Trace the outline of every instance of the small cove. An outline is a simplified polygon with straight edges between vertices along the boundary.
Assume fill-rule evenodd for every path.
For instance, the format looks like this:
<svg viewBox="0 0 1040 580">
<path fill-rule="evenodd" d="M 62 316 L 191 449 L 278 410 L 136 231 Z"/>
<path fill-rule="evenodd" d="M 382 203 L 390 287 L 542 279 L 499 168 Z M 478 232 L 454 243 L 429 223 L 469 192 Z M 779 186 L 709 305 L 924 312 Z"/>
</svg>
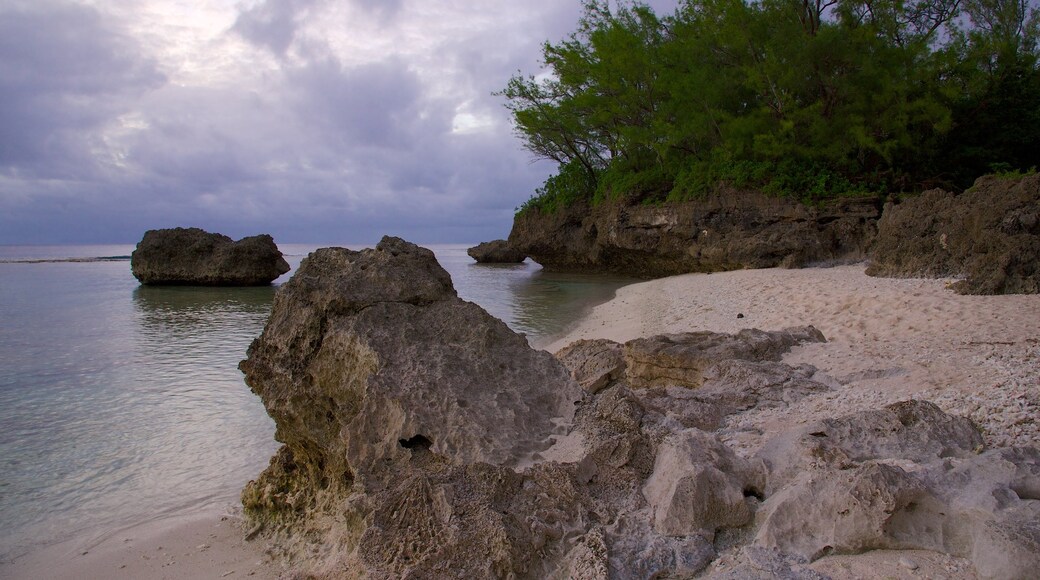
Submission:
<svg viewBox="0 0 1040 580">
<path fill-rule="evenodd" d="M 0 515 L 0 561 L 8 561 L 41 546 L 77 537 L 100 537 L 136 523 L 235 503 L 241 486 L 264 468 L 278 444 L 273 439 L 274 426 L 260 403 L 244 383 L 237 367 L 251 341 L 261 332 L 277 288 L 140 287 L 129 271 L 130 245 L 0 247 Z M 450 275 L 461 297 L 479 304 L 539 347 L 570 328 L 589 307 L 612 298 L 616 289 L 632 280 L 607 276 L 547 273 L 531 262 L 515 265 L 476 265 L 465 253 L 466 245 L 431 246 Z M 317 245 L 281 245 L 293 269 Z"/>
</svg>

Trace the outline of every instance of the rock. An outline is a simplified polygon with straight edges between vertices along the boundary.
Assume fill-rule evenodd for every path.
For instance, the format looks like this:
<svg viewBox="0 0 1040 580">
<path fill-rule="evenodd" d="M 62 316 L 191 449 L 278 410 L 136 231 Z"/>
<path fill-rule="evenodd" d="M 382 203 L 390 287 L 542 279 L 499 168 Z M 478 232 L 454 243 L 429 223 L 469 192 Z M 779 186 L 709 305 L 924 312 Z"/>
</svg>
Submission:
<svg viewBox="0 0 1040 580">
<path fill-rule="evenodd" d="M 923 472 L 921 476 L 943 504 L 946 522 L 942 530 L 934 528 L 930 534 L 918 532 L 914 535 L 921 544 L 929 542 L 933 549 L 972 559 L 980 578 L 1032 578 L 1040 567 L 1040 449 L 1033 447 L 998 448 L 962 460 L 947 460 Z"/>
<path fill-rule="evenodd" d="M 965 277 L 953 286 L 957 292 L 967 294 L 994 294 L 1037 293 L 1040 288 L 1040 175 L 1035 174 L 1020 178 L 982 177 L 968 190 L 957 195 L 941 190 L 931 190 L 897 204 L 888 204 L 879 223 L 877 240 L 870 254 L 869 275 L 887 277 Z"/>
<path fill-rule="evenodd" d="M 467 250 L 468 255 L 479 263 L 521 263 L 527 258 L 526 254 L 514 248 L 505 240 L 493 240 L 495 241 L 484 242 Z"/>
<path fill-rule="evenodd" d="M 971 559 L 981 578 L 1029 578 L 1040 564 L 1040 448 L 1004 448 L 983 452 L 981 436 L 968 420 L 947 415 L 928 401 L 906 401 L 880 409 L 826 420 L 768 443 L 760 453 L 770 467 L 766 500 L 756 516 L 758 544 L 812 560 L 830 553 L 851 554 L 873 549 L 908 549 L 936 551 Z"/>
<path fill-rule="evenodd" d="M 236 242 L 221 234 L 209 233 L 197 228 L 148 230 L 131 255 L 131 271 L 142 284 L 165 285 L 247 286 L 267 285 L 291 268 L 269 235 L 246 237 Z"/>
<path fill-rule="evenodd" d="M 919 565 L 913 560 L 904 556 L 900 558 L 898 564 L 905 569 L 913 571 L 918 569 Z"/>
<path fill-rule="evenodd" d="M 248 358 L 240 364 L 249 385 L 261 398 L 277 425 L 276 438 L 288 445 L 296 462 L 317 469 L 326 480 L 345 482 L 382 475 L 396 462 L 409 461 L 415 447 L 424 447 L 455 463 L 513 464 L 548 445 L 549 436 L 560 431 L 560 421 L 570 421 L 580 391 L 565 369 L 549 354 L 531 349 L 524 338 L 474 304 L 458 299 L 450 279 L 431 252 L 395 238 L 384 238 L 373 250 L 321 249 L 304 260 L 295 276 L 280 288 L 263 334 L 250 346 Z"/>
<path fill-rule="evenodd" d="M 770 468 L 769 489 L 777 489 L 784 486 L 799 473 L 813 467 L 824 466 L 847 468 L 855 464 L 873 460 L 894 459 L 924 464 L 946 457 L 971 457 L 984 448 L 982 436 L 968 419 L 948 415 L 928 401 L 912 400 L 890 405 L 880 410 L 862 412 L 839 418 L 824 420 L 806 427 L 791 431 L 768 442 L 758 454 Z"/>
<path fill-rule="evenodd" d="M 606 201 L 595 205 L 583 201 L 547 214 L 535 209 L 516 215 L 508 243 L 549 270 L 607 271 L 642 277 L 658 277 L 691 272 L 710 272 L 745 268 L 798 267 L 817 262 L 862 260 L 872 242 L 882 205 L 877 198 L 836 200 L 812 207 L 788 198 L 778 198 L 760 193 L 729 190 L 691 201 L 644 205 L 638 199 Z"/>
<path fill-rule="evenodd" d="M 743 548 L 738 556 L 738 563 L 731 569 L 716 572 L 707 576 L 713 580 L 829 580 L 830 577 L 819 573 L 805 566 L 809 563 L 807 559 L 791 554 L 784 553 L 774 548 L 770 549 L 755 545 Z"/>
<path fill-rule="evenodd" d="M 766 499 L 757 517 L 758 530 L 755 540 L 757 544 L 812 560 L 831 554 L 850 554 L 875 549 L 901 547 L 891 538 L 894 533 L 892 522 L 901 512 L 913 510 L 916 506 L 929 500 L 928 491 L 919 480 L 898 467 L 869 462 L 860 466 L 843 470 L 836 469 L 801 473 L 793 483 Z"/>
<path fill-rule="evenodd" d="M 276 438 L 285 444 L 262 475 L 242 491 L 246 513 L 253 521 L 269 523 L 264 532 L 289 537 L 285 549 L 313 567 L 347 568 L 378 577 L 442 577 L 448 569 L 479 577 L 508 575 L 542 576 L 560 564 L 537 555 L 544 549 L 561 554 L 564 530 L 582 526 L 582 495 L 574 491 L 573 474 L 559 465 L 542 463 L 518 473 L 513 467 L 531 459 L 571 422 L 582 391 L 562 365 L 546 352 L 530 349 L 525 339 L 473 304 L 458 298 L 447 275 L 431 252 L 395 238 L 384 238 L 374 249 L 357 252 L 339 248 L 321 249 L 306 258 L 293 278 L 279 289 L 266 327 L 240 366 L 251 389 L 259 395 L 276 424 Z"/>
<path fill-rule="evenodd" d="M 741 527 L 750 521 L 752 513 L 746 496 L 761 495 L 765 482 L 765 469 L 738 457 L 714 436 L 695 429 L 688 429 L 668 437 L 658 449 L 654 470 L 642 491 L 653 511 L 655 528 L 659 533 L 669 536 L 687 536 L 700 535 L 712 542 L 717 529 Z"/>
<path fill-rule="evenodd" d="M 826 389 L 812 366 L 779 363 L 782 354 L 798 341 L 825 340 L 812 326 L 777 332 L 749 330 L 733 335 L 698 333 L 641 339 L 622 345 L 608 341 L 584 341 L 560 351 L 559 358 L 531 349 L 525 340 L 473 304 L 460 300 L 431 252 L 395 238 L 384 238 L 375 249 L 358 252 L 335 248 L 316 251 L 279 290 L 266 327 L 240 366 L 276 423 L 276 437 L 284 443 L 265 470 L 241 495 L 253 537 L 263 534 L 302 576 L 394 578 L 691 578 L 703 573 L 721 550 L 733 565 L 708 571 L 722 578 L 821 578 L 806 565 L 822 555 L 889 549 L 933 550 L 971 559 L 982 577 L 1026 577 L 1040 566 L 1040 450 L 1031 447 L 983 451 L 981 436 L 968 420 L 947 415 L 930 403 L 915 400 L 789 429 L 746 458 L 723 443 L 731 416 L 759 407 L 780 407 Z"/>
<path fill-rule="evenodd" d="M 555 355 L 570 371 L 573 378 L 588 392 L 594 394 L 605 388 L 608 384 L 624 375 L 625 363 L 621 345 L 615 342 L 603 339 L 595 340 L 580 340 L 569 345 L 558 351 Z"/>
<path fill-rule="evenodd" d="M 660 335 L 645 339 L 635 339 L 625 344 L 624 355 L 627 366 L 626 376 L 629 383 L 636 388 L 677 385 L 689 388 L 699 388 L 704 381 L 704 371 L 718 361 L 736 359 L 757 361 L 770 360 L 776 361 L 793 346 L 802 342 L 825 342 L 823 335 L 815 327 L 808 326 L 776 332 L 766 332 L 754 329 L 743 330 L 734 335 L 706 332 Z"/>
</svg>

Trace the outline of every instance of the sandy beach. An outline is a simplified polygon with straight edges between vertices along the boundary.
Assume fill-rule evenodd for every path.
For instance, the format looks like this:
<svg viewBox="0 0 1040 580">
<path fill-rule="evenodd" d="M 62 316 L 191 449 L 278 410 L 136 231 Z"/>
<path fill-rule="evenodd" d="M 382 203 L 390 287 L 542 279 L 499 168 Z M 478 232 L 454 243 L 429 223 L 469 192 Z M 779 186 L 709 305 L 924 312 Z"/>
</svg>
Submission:
<svg viewBox="0 0 1040 580">
<path fill-rule="evenodd" d="M 236 514 L 206 511 L 196 514 L 159 519 L 108 533 L 99 538 L 73 540 L 52 546 L 18 559 L 13 563 L 0 568 L 0 576 L 12 580 L 35 580 L 45 578 L 56 580 L 110 579 L 144 579 L 149 580 L 242 578 L 273 580 L 279 577 L 282 568 L 265 555 L 266 543 L 262 540 L 246 541 L 244 523 Z"/>
<path fill-rule="evenodd" d="M 989 445 L 1040 444 L 1040 295 L 960 296 L 947 289 L 948 280 L 881 279 L 865 276 L 863 264 L 796 270 L 768 269 L 677 276 L 623 287 L 612 301 L 597 306 L 576 328 L 544 348 L 553 351 L 581 338 L 605 338 L 622 341 L 648 335 L 706 330 L 732 333 L 744 328 L 771 330 L 811 323 L 825 335 L 827 343 L 800 345 L 787 355 L 784 362 L 816 366 L 834 390 L 811 396 L 787 407 L 742 414 L 720 434 L 738 453 L 751 454 L 763 439 L 783 427 L 913 398 L 931 399 L 946 411 L 969 416 L 983 428 Z M 92 544 L 64 544 L 27 556 L 2 569 L 4 578 L 276 578 L 281 570 L 264 555 L 264 540 L 244 541 L 246 532 L 237 518 L 212 513 L 174 520 L 162 520 L 112 534 Z M 911 554 L 916 570 L 873 556 L 824 558 L 816 567 L 831 574 L 874 571 L 895 577 L 974 577 L 967 562 L 933 553 Z"/>
<path fill-rule="evenodd" d="M 946 288 L 953 280 L 873 278 L 865 275 L 864 263 L 827 268 L 743 270 L 723 273 L 683 275 L 631 285 L 620 289 L 614 299 L 595 308 L 576 328 L 544 348 L 553 352 L 578 339 L 605 338 L 621 342 L 655 334 L 703 331 L 733 333 L 745 328 L 772 330 L 811 324 L 823 333 L 828 342 L 796 346 L 783 360 L 791 364 L 810 363 L 831 378 L 832 392 L 810 397 L 783 410 L 768 410 L 751 419 L 766 427 L 807 421 L 881 406 L 913 397 L 933 401 L 948 412 L 968 416 L 983 428 L 989 445 L 1040 444 L 1040 310 L 1039 295 L 961 296 Z"/>
</svg>

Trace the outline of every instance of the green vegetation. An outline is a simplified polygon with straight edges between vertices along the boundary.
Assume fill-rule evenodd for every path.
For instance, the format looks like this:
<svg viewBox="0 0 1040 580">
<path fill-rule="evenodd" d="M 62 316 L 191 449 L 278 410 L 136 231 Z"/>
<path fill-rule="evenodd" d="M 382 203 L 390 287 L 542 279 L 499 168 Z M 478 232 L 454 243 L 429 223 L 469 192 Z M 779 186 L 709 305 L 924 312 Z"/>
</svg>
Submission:
<svg viewBox="0 0 1040 580">
<path fill-rule="evenodd" d="M 516 75 L 502 92 L 526 147 L 538 157 L 557 161 L 559 169 L 521 209 L 552 211 L 582 198 L 595 201 L 620 196 L 645 203 L 696 198 L 723 187 L 755 188 L 808 201 L 886 191 L 913 191 L 938 186 L 961 189 L 994 167 L 1009 173 L 1040 165 L 1040 74 L 1038 46 L 1040 19 L 1027 0 L 685 0 L 671 16 L 660 17 L 644 4 L 587 0 L 578 29 L 564 42 L 544 44 L 545 73 L 537 77 Z"/>
</svg>

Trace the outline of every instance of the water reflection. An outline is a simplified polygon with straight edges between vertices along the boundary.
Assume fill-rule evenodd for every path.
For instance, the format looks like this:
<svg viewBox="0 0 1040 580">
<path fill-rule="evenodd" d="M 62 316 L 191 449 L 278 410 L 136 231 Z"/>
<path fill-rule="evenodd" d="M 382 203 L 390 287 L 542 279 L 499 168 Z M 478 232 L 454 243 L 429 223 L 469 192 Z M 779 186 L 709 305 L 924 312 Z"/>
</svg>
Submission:
<svg viewBox="0 0 1040 580">
<path fill-rule="evenodd" d="M 528 277 L 511 281 L 510 292 L 514 302 L 512 317 L 514 328 L 531 336 L 531 342 L 535 347 L 547 344 L 566 332 L 580 320 L 593 306 L 610 300 L 618 288 L 634 282 L 634 279 L 607 275 L 547 272 L 539 270 Z"/>
<path fill-rule="evenodd" d="M 272 286 L 252 287 L 237 287 L 145 286 L 141 285 L 132 292 L 136 308 L 143 318 L 142 322 L 147 325 L 161 325 L 164 329 L 182 327 L 194 328 L 199 322 L 218 322 L 221 316 L 245 316 L 253 319 L 257 315 L 266 316 L 270 309 L 276 289 Z"/>
</svg>

